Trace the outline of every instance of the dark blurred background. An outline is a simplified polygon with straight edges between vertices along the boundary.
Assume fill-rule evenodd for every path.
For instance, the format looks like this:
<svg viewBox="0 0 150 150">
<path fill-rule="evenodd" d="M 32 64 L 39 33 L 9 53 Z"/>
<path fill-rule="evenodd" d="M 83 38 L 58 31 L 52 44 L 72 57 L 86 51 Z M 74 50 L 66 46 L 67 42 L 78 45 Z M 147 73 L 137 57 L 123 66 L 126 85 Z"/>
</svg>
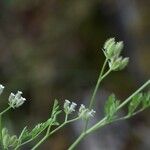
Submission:
<svg viewBox="0 0 150 150">
<path fill-rule="evenodd" d="M 149 0 L 67 0 L 12 0 L 0 0 L 0 83 L 6 86 L 5 93 L 2 100 L 0 102 L 1 108 L 5 108 L 7 99 L 10 92 L 15 92 L 18 90 L 22 90 L 27 100 L 24 106 L 8 114 L 8 120 L 5 120 L 6 125 L 12 129 L 17 133 L 25 126 L 33 127 L 36 123 L 41 122 L 49 117 L 52 104 L 56 97 L 62 105 L 66 98 L 79 104 L 82 103 L 87 104 L 97 79 L 100 67 L 104 61 L 104 57 L 101 50 L 105 40 L 111 37 L 116 37 L 117 40 L 123 40 L 125 44 L 123 55 L 131 58 L 129 65 L 125 70 L 118 73 L 115 72 L 104 81 L 97 97 L 97 111 L 103 112 L 103 104 L 110 93 L 114 92 L 122 100 L 134 91 L 149 78 L 150 74 L 149 68 L 150 64 L 149 55 L 150 57 L 150 12 L 149 8 L 150 4 Z M 149 115 L 150 111 L 147 110 L 134 118 L 127 121 L 120 122 L 105 128 L 101 131 L 95 133 L 81 144 L 77 149 L 90 150 L 150 150 L 150 122 Z M 74 138 L 78 135 L 80 123 L 78 123 L 62 130 L 42 145 L 39 149 L 66 150 L 68 146 L 73 142 Z M 32 144 L 23 149 L 27 150 L 31 148 Z M 103 116 L 101 112 L 98 118 Z"/>
</svg>

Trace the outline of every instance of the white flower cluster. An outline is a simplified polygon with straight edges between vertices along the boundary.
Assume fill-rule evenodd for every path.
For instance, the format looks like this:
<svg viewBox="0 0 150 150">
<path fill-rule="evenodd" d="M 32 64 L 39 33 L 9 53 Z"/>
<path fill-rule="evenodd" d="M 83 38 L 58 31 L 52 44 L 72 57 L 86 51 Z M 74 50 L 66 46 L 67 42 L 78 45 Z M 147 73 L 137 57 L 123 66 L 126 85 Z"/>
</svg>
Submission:
<svg viewBox="0 0 150 150">
<path fill-rule="evenodd" d="M 91 117 L 94 117 L 94 114 L 97 112 L 93 110 L 94 109 L 90 110 L 87 108 L 82 104 L 81 105 L 78 112 L 78 116 L 83 119 L 87 119 Z M 70 114 L 75 111 L 75 109 L 77 105 L 76 103 L 72 102 L 68 101 L 70 100 L 65 100 L 64 105 L 64 110 L 66 114 Z"/>
<path fill-rule="evenodd" d="M 95 117 L 94 116 L 96 112 L 97 111 L 92 110 L 94 109 L 90 110 L 87 108 L 82 104 L 81 105 L 79 109 L 79 113 L 78 114 L 80 118 L 81 116 L 81 118 L 86 120 L 87 119 L 91 117 Z"/>
<path fill-rule="evenodd" d="M 19 90 L 16 94 L 12 93 L 10 94 L 9 99 L 9 105 L 13 108 L 17 108 L 23 104 L 23 103 L 27 100 L 21 96 L 22 92 L 20 91 Z"/>
<path fill-rule="evenodd" d="M 75 109 L 77 105 L 76 103 L 72 102 L 72 104 L 69 100 L 65 100 L 64 106 L 64 110 L 66 114 L 70 114 L 75 111 Z"/>
<path fill-rule="evenodd" d="M 0 95 L 1 95 L 5 87 L 1 84 L 0 85 Z"/>
<path fill-rule="evenodd" d="M 115 38 L 111 38 L 107 40 L 104 45 L 104 53 L 106 57 L 109 61 L 109 66 L 111 70 L 115 71 L 124 69 L 127 65 L 129 61 L 129 58 L 128 57 L 124 58 L 120 56 L 120 54 L 124 46 L 122 41 L 118 42 L 115 41 Z"/>
</svg>

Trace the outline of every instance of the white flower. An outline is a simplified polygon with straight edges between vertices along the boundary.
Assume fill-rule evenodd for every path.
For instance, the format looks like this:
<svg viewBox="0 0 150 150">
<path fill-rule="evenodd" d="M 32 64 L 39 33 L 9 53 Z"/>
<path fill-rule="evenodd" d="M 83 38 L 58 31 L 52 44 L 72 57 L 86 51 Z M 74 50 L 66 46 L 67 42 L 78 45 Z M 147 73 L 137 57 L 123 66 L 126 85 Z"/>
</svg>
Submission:
<svg viewBox="0 0 150 150">
<path fill-rule="evenodd" d="M 10 95 L 8 101 L 9 99 L 9 104 L 12 108 L 16 108 L 21 106 L 26 100 L 26 99 L 21 96 L 22 92 L 20 91 L 19 90 L 16 94 L 12 93 Z"/>
<path fill-rule="evenodd" d="M 97 112 L 93 110 L 94 109 L 90 110 L 87 108 L 82 104 L 81 105 L 79 109 L 79 114 L 78 112 L 79 117 L 83 118 L 81 119 L 86 119 L 84 120 L 91 118 L 89 117 L 94 117 L 94 114 Z"/>
<path fill-rule="evenodd" d="M 0 85 L 0 95 L 1 95 L 5 87 L 1 84 Z"/>
<path fill-rule="evenodd" d="M 84 110 L 86 109 L 84 105 L 82 103 L 79 109 L 79 113 L 80 113 Z"/>
<path fill-rule="evenodd" d="M 64 110 L 66 114 L 70 114 L 75 111 L 75 109 L 77 105 L 76 103 L 72 102 L 72 104 L 69 100 L 65 100 L 64 106 Z"/>
<path fill-rule="evenodd" d="M 95 113 L 97 112 L 95 111 L 93 109 L 87 113 L 87 117 L 94 117 Z"/>
<path fill-rule="evenodd" d="M 71 112 L 75 111 L 75 107 L 78 105 L 76 103 L 72 102 L 70 108 L 70 112 Z"/>
</svg>

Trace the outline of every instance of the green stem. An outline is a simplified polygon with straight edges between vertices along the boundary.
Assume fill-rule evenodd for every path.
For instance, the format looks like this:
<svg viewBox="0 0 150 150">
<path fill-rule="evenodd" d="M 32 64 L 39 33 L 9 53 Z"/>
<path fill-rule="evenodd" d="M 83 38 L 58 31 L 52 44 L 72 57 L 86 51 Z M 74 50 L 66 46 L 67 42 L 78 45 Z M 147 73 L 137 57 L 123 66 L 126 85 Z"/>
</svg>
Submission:
<svg viewBox="0 0 150 150">
<path fill-rule="evenodd" d="M 96 95 L 97 92 L 101 82 L 111 71 L 110 68 L 103 76 L 104 71 L 108 61 L 108 59 L 106 58 L 103 65 L 98 78 L 97 82 L 92 95 L 91 100 L 90 98 L 90 103 L 88 109 L 90 110 L 93 106 Z M 85 123 L 85 126 L 83 131 L 85 132 L 88 126 L 89 119 L 87 119 Z"/>
<path fill-rule="evenodd" d="M 103 119 L 94 125 L 85 132 L 88 134 L 89 134 L 94 131 L 98 129 L 106 123 L 106 121 L 107 117 L 104 117 Z"/>
<path fill-rule="evenodd" d="M 34 150 L 42 144 L 48 137 L 49 136 L 44 136 L 32 149 L 30 150 Z"/>
<path fill-rule="evenodd" d="M 145 83 L 137 90 L 123 102 L 120 104 L 117 110 L 121 109 L 121 108 L 127 104 L 132 98 L 140 92 L 147 86 L 150 84 L 150 80 L 149 80 Z"/>
<path fill-rule="evenodd" d="M 106 121 L 107 117 L 104 117 L 102 120 L 97 123 L 87 130 L 84 130 L 84 131 L 77 139 L 70 147 L 69 150 L 73 150 L 78 144 L 85 136 L 85 135 L 89 134 L 98 129 L 104 126 L 105 125 L 110 123 L 109 121 L 109 123 Z M 124 105 L 125 105 L 137 94 L 141 91 L 147 86 L 150 84 L 150 80 L 149 80 L 144 84 L 136 91 L 130 96 L 121 104 L 119 106 L 117 110 L 121 109 Z M 106 72 L 102 78 L 104 77 L 104 78 L 110 73 L 108 72 L 110 71 Z M 142 109 L 137 112 L 132 115 L 135 115 L 140 112 L 144 110 Z M 128 116 L 126 116 L 126 119 L 130 117 Z M 84 132 L 84 136 L 82 135 Z"/>
<path fill-rule="evenodd" d="M 77 139 L 68 149 L 69 150 L 73 150 L 79 143 L 86 135 L 87 134 L 83 132 Z"/>
<path fill-rule="evenodd" d="M 67 124 L 75 121 L 79 119 L 79 117 L 69 120 L 67 120 L 68 116 L 66 116 L 65 119 L 64 123 L 63 123 L 58 127 L 49 133 L 47 129 L 47 131 L 46 135 L 34 146 L 31 150 L 34 150 L 40 146 L 49 136 L 53 134 L 57 131 L 63 127 Z"/>
<path fill-rule="evenodd" d="M 9 110 L 11 109 L 11 106 L 8 107 L 0 113 L 1 116 Z"/>
<path fill-rule="evenodd" d="M 0 113 L 0 139 L 2 148 L 3 148 L 3 144 L 2 131 L 2 115 L 8 111 L 8 110 L 12 108 L 10 106 L 8 107 Z"/>
<path fill-rule="evenodd" d="M 150 80 L 149 80 L 145 83 L 137 90 L 130 96 L 125 100 L 123 100 L 125 101 L 121 103 L 117 109 L 117 111 L 127 104 L 134 96 L 140 92 L 147 86 L 150 84 Z M 105 122 L 105 121 L 107 118 L 108 117 L 104 117 L 101 121 L 97 123 L 89 129 L 87 131 L 88 134 L 100 128 L 103 122 Z M 141 112 L 143 109 L 140 110 L 140 111 Z M 138 114 L 136 113 L 137 114 L 132 114 L 134 115 Z"/>
<path fill-rule="evenodd" d="M 97 91 L 101 81 L 102 81 L 102 76 L 103 74 L 108 60 L 106 59 L 100 72 L 96 85 L 94 89 L 94 91 L 90 100 L 90 103 L 88 108 L 91 109 L 93 105 Z"/>
<path fill-rule="evenodd" d="M 99 80 L 97 85 L 94 91 L 94 96 L 91 97 L 94 97 L 94 98 L 92 98 L 91 105 L 90 104 L 91 107 L 89 107 L 89 111 L 91 108 L 92 106 L 95 98 L 96 92 L 97 94 L 97 91 L 101 81 L 111 72 L 111 69 L 109 69 Z M 89 120 L 90 119 L 87 119 L 85 123 L 84 133 L 87 129 Z"/>
<path fill-rule="evenodd" d="M 2 115 L 0 115 L 0 136 L 1 146 L 3 147 L 2 132 Z"/>
<path fill-rule="evenodd" d="M 35 136 L 33 137 L 35 138 L 32 138 L 22 143 L 15 148 L 15 150 L 16 150 L 20 147 L 32 141 L 38 137 L 46 128 L 42 130 Z"/>
<path fill-rule="evenodd" d="M 109 69 L 104 75 L 104 71 L 108 61 L 108 59 L 106 58 L 103 65 L 98 78 L 96 85 L 93 92 L 92 96 L 90 100 L 90 103 L 88 109 L 90 110 L 93 106 L 96 95 L 97 92 L 101 82 L 111 71 L 111 69 Z M 83 139 L 86 134 L 86 132 L 88 125 L 89 119 L 87 119 L 85 123 L 85 126 L 82 133 L 77 139 L 70 147 L 69 150 L 71 150 L 78 145 L 79 142 Z"/>
<path fill-rule="evenodd" d="M 113 122 L 119 121 L 122 120 L 128 119 L 138 114 L 144 110 L 144 108 L 142 108 L 140 109 L 132 114 L 133 115 L 127 115 L 123 117 L 115 119 Z"/>
</svg>

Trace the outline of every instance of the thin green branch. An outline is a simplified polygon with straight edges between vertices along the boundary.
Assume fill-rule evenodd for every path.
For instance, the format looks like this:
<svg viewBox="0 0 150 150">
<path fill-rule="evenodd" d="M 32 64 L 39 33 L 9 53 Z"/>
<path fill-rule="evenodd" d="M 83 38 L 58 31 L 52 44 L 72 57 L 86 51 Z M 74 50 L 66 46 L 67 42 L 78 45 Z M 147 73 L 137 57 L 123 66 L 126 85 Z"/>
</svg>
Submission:
<svg viewBox="0 0 150 150">
<path fill-rule="evenodd" d="M 120 109 L 128 103 L 134 96 L 140 92 L 146 87 L 150 84 L 150 80 L 149 80 L 145 83 L 137 90 L 123 102 L 119 105 L 118 110 Z"/>
<path fill-rule="evenodd" d="M 84 130 L 84 131 L 77 139 L 69 148 L 69 150 L 73 150 L 78 144 L 86 135 L 91 133 L 96 130 L 99 129 L 105 125 L 110 123 L 112 122 L 107 122 L 107 117 L 104 117 L 102 120 L 97 123 L 87 130 Z M 121 102 L 123 103 L 119 105 L 117 109 L 118 110 L 120 109 L 125 105 L 137 94 L 150 84 L 150 80 L 149 80 L 136 91 L 123 102 Z M 140 112 L 144 110 L 142 109 L 138 112 L 134 113 L 134 115 L 135 115 Z M 106 76 L 104 73 L 104 77 L 105 77 L 109 74 L 109 70 L 107 73 L 106 71 Z M 127 115 L 125 119 L 127 119 L 130 117 L 128 116 Z"/>
<path fill-rule="evenodd" d="M 8 107 L 0 113 L 1 116 L 9 110 L 11 109 L 11 106 Z"/>
<path fill-rule="evenodd" d="M 59 130 L 66 125 L 79 119 L 81 119 L 79 117 L 69 120 L 67 120 L 68 116 L 66 114 L 65 120 L 61 125 L 49 133 L 48 130 L 45 136 L 30 150 L 35 150 L 37 148 L 48 138 L 50 137 L 48 136 L 50 136 L 55 133 L 55 132 Z"/>
<path fill-rule="evenodd" d="M 86 135 L 86 133 L 84 132 L 82 133 L 81 133 L 79 137 L 77 139 L 68 149 L 69 150 L 73 150 L 79 143 Z"/>
<path fill-rule="evenodd" d="M 90 101 L 89 107 L 88 108 L 89 110 L 92 109 L 95 99 L 96 95 L 97 92 L 101 82 L 111 71 L 111 69 L 109 69 L 104 75 L 104 71 L 106 67 L 108 60 L 107 58 L 106 58 L 101 70 L 99 76 L 95 87 L 91 98 Z M 87 119 L 85 123 L 85 126 L 83 132 L 85 132 L 88 126 L 89 119 Z"/>
<path fill-rule="evenodd" d="M 107 63 L 108 59 L 106 59 L 100 72 L 96 85 L 94 89 L 94 91 L 90 100 L 90 103 L 88 108 L 91 109 L 93 105 L 97 91 L 99 87 L 101 82 L 104 77 L 102 77 L 103 74 Z"/>
</svg>

